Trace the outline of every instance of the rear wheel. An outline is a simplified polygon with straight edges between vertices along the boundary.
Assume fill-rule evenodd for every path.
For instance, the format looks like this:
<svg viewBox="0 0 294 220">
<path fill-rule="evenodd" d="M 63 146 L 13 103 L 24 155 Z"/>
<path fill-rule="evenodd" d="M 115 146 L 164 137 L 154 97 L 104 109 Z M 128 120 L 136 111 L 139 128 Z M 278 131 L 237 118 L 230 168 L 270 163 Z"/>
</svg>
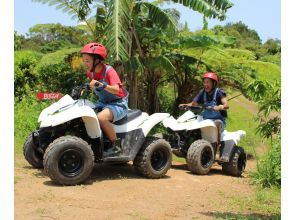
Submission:
<svg viewBox="0 0 294 220">
<path fill-rule="evenodd" d="M 41 153 L 36 150 L 36 147 L 33 141 L 33 138 L 31 133 L 27 138 L 23 146 L 23 153 L 25 158 L 29 163 L 31 165 L 35 168 L 43 168 L 43 156 Z"/>
<path fill-rule="evenodd" d="M 134 165 L 137 172 L 146 177 L 151 178 L 160 178 L 164 176 L 170 168 L 171 167 L 172 155 L 171 148 L 170 144 L 166 141 L 162 139 L 159 139 L 155 137 L 149 137 L 151 138 L 146 138 L 146 140 L 140 151 L 137 155 L 134 161 Z"/>
<path fill-rule="evenodd" d="M 243 148 L 241 147 L 235 147 L 233 153 L 232 157 L 230 161 L 230 162 L 222 164 L 222 169 L 224 173 L 230 175 L 234 176 L 239 177 L 241 176 L 245 169 L 247 160 L 246 158 L 246 154 Z"/>
<path fill-rule="evenodd" d="M 189 148 L 188 151 L 187 156 L 187 160 L 188 169 L 193 173 L 203 175 L 207 174 L 210 170 L 214 162 L 214 150 L 212 146 L 208 141 L 204 140 L 198 140 L 194 142 L 193 142 Z"/>
<path fill-rule="evenodd" d="M 45 171 L 53 181 L 63 185 L 74 185 L 79 184 L 85 181 L 90 175 L 93 169 L 94 165 L 94 154 L 89 144 L 80 138 L 73 136 L 64 136 L 59 138 L 52 142 L 46 150 L 44 157 L 44 165 Z"/>
</svg>

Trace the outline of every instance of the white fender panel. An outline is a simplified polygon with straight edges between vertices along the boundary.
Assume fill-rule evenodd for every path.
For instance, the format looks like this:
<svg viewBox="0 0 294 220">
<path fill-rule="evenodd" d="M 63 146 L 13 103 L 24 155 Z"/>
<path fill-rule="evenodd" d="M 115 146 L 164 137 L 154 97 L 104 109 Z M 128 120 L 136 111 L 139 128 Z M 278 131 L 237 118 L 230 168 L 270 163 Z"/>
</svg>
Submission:
<svg viewBox="0 0 294 220">
<path fill-rule="evenodd" d="M 146 137 L 150 130 L 157 124 L 170 116 L 170 114 L 166 113 L 155 113 L 151 115 L 150 115 L 147 119 L 143 124 L 139 126 L 140 129 L 141 127 L 145 136 Z"/>
<path fill-rule="evenodd" d="M 180 123 L 171 116 L 171 117 L 164 119 L 163 122 L 164 126 L 169 128 L 175 131 L 186 130 L 190 130 L 201 129 L 202 138 L 212 143 L 217 141 L 217 129 L 214 122 L 212 120 L 206 119 L 208 120 L 203 120 L 203 118 L 198 116 L 198 118 L 193 120 L 188 120 L 190 121 Z"/>
<path fill-rule="evenodd" d="M 114 129 L 116 133 L 123 133 L 131 131 L 137 129 L 139 125 L 140 125 L 149 117 L 147 113 L 143 112 L 140 116 L 125 124 L 119 125 L 117 125 L 113 124 Z"/>
<path fill-rule="evenodd" d="M 84 121 L 86 129 L 88 136 L 92 138 L 96 138 L 101 137 L 101 131 L 98 120 L 96 114 L 95 117 L 83 116 L 82 119 Z"/>
<path fill-rule="evenodd" d="M 221 141 L 233 140 L 235 143 L 237 145 L 241 138 L 245 136 L 246 134 L 246 132 L 242 130 L 240 130 L 233 132 L 229 132 L 226 130 L 225 129 L 221 136 Z"/>
<path fill-rule="evenodd" d="M 46 118 L 48 114 L 49 115 L 52 114 L 58 110 L 59 109 L 63 107 L 74 103 L 76 101 L 72 99 L 71 96 L 67 95 L 65 95 L 58 101 L 54 103 L 48 107 L 44 109 L 43 109 L 39 116 L 38 121 L 39 122 L 40 122 Z"/>
<path fill-rule="evenodd" d="M 196 116 L 193 112 L 189 110 L 190 111 L 187 111 L 177 119 L 178 120 L 176 121 L 181 123 L 193 118 L 197 117 Z"/>
<path fill-rule="evenodd" d="M 217 129 L 214 125 L 214 127 L 210 126 L 211 127 L 203 127 L 199 130 L 201 130 L 201 133 L 202 139 L 209 141 L 211 143 L 217 142 Z"/>
<path fill-rule="evenodd" d="M 48 114 L 49 111 L 45 112 L 47 113 L 43 115 L 41 122 L 40 127 L 47 127 L 51 126 L 53 127 L 64 123 L 72 120 L 76 118 L 82 118 L 85 124 L 86 129 L 88 134 L 91 138 L 96 138 L 101 136 L 101 132 L 98 120 L 96 115 L 94 111 L 88 106 L 81 106 L 75 105 L 71 107 L 55 114 Z M 50 109 L 50 113 L 51 111 L 53 109 Z"/>
</svg>

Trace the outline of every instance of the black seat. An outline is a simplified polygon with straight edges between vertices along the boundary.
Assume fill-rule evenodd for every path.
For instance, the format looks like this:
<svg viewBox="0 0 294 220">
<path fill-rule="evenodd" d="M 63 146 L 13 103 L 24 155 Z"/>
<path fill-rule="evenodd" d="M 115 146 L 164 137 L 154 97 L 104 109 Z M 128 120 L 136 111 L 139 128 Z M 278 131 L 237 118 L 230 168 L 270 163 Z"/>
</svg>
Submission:
<svg viewBox="0 0 294 220">
<path fill-rule="evenodd" d="M 131 121 L 136 118 L 142 114 L 141 110 L 135 109 L 131 109 L 130 111 L 129 109 L 127 115 L 123 118 L 113 123 L 113 124 L 117 125 L 121 125 Z"/>
</svg>

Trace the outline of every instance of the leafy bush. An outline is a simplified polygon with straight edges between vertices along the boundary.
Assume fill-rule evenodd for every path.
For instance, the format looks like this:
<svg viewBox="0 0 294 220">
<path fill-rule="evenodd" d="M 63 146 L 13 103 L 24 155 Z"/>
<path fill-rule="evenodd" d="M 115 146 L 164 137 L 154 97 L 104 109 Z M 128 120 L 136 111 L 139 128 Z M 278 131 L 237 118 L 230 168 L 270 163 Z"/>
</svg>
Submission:
<svg viewBox="0 0 294 220">
<path fill-rule="evenodd" d="M 80 66 L 76 66 L 76 57 L 80 56 L 79 52 L 81 48 L 74 48 L 70 49 L 66 49 L 60 50 L 56 52 L 48 54 L 43 57 L 40 62 L 36 67 L 35 71 L 39 74 L 40 89 L 43 91 L 57 92 L 66 93 L 70 93 L 74 86 L 82 84 L 86 80 L 86 75 L 80 61 Z M 73 60 L 75 63 L 75 68 L 72 68 L 72 64 Z"/>
<path fill-rule="evenodd" d="M 263 187 L 267 187 L 276 186 L 280 187 L 281 183 L 281 139 L 279 135 L 273 142 L 272 146 L 269 152 L 263 158 L 258 161 L 257 162 L 257 170 L 250 175 L 253 177 L 254 184 L 255 183 L 262 185 Z"/>
<path fill-rule="evenodd" d="M 14 54 L 14 67 L 15 71 L 14 78 L 14 94 L 17 99 L 21 99 L 21 97 L 27 94 L 30 89 L 30 88 L 34 87 L 37 80 L 37 75 L 34 71 L 34 69 L 38 62 L 41 58 L 42 54 L 34 52 L 34 51 L 25 50 L 23 51 L 16 51 Z"/>
<path fill-rule="evenodd" d="M 282 54 L 278 53 L 274 55 L 268 55 L 262 56 L 259 60 L 264 62 L 268 62 L 279 65 L 280 67 L 281 63 L 281 55 Z"/>
<path fill-rule="evenodd" d="M 16 151 L 17 152 L 21 151 L 22 144 L 23 144 L 27 136 L 38 127 L 38 122 L 37 122 L 40 112 L 46 107 L 50 105 L 50 102 L 42 102 L 38 101 L 36 96 L 31 93 L 28 94 L 30 95 L 24 96 L 22 100 L 18 102 L 17 101 L 15 102 L 14 111 L 14 132 Z"/>
<path fill-rule="evenodd" d="M 158 98 L 160 103 L 159 106 L 160 112 L 164 112 L 171 113 L 173 112 L 174 104 L 175 104 L 175 100 L 173 92 L 173 88 L 172 88 L 171 84 L 167 84 L 162 86 L 158 89 Z"/>
<path fill-rule="evenodd" d="M 54 40 L 56 41 L 52 41 L 47 43 L 43 46 L 42 47 L 40 51 L 43 53 L 47 53 L 54 52 L 63 48 L 68 48 L 73 47 L 73 45 L 66 41 L 62 40 Z"/>
</svg>

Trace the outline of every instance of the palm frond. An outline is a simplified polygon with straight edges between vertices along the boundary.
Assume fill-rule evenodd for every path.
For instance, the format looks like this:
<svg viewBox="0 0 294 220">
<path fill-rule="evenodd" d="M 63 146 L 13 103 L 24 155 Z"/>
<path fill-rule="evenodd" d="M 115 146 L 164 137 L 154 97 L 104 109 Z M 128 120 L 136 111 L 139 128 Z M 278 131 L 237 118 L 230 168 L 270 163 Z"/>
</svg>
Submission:
<svg viewBox="0 0 294 220">
<path fill-rule="evenodd" d="M 137 2 L 135 8 L 136 11 L 141 11 L 142 7 L 144 7 L 148 9 L 148 13 L 149 19 L 153 21 L 154 23 L 159 25 L 162 28 L 167 29 L 171 31 L 175 31 L 177 26 L 176 24 L 176 20 L 171 17 L 170 17 L 169 13 L 168 13 L 152 3 L 146 2 Z"/>
<path fill-rule="evenodd" d="M 107 7 L 108 7 L 107 24 L 105 28 L 105 35 L 107 38 L 104 42 L 109 51 L 109 56 L 115 61 L 123 61 L 128 59 L 129 55 L 126 48 L 129 46 L 129 36 L 128 31 L 131 20 L 131 11 L 132 1 L 128 0 L 114 0 L 108 2 Z"/>
<path fill-rule="evenodd" d="M 91 4 L 93 0 L 31 0 L 34 2 L 39 2 L 43 4 L 47 4 L 50 6 L 56 6 L 57 11 L 58 10 L 62 10 L 64 12 L 68 13 L 71 17 L 71 19 L 78 19 L 78 20 L 87 22 L 86 18 L 90 13 L 91 12 L 89 4 Z M 94 35 L 94 31 L 91 27 L 91 26 L 87 24 L 91 30 L 91 31 Z"/>
<path fill-rule="evenodd" d="M 144 63 L 145 63 L 146 67 L 147 66 L 151 69 L 161 69 L 167 71 L 165 72 L 173 73 L 175 72 L 175 68 L 171 62 L 167 57 L 163 56 L 156 56 L 158 57 L 154 57 L 146 59 Z"/>
<path fill-rule="evenodd" d="M 133 56 L 135 57 L 132 57 L 122 64 L 124 65 L 126 73 L 127 72 L 137 72 L 135 71 L 143 72 L 144 68 L 144 67 L 139 57 L 137 56 Z"/>
<path fill-rule="evenodd" d="M 173 1 L 171 2 L 179 3 L 193 10 L 203 14 L 205 17 L 212 18 L 217 18 L 220 20 L 224 20 L 225 18 L 225 14 L 229 8 L 230 8 L 234 5 L 228 0 L 169 0 L 169 2 Z"/>
</svg>

